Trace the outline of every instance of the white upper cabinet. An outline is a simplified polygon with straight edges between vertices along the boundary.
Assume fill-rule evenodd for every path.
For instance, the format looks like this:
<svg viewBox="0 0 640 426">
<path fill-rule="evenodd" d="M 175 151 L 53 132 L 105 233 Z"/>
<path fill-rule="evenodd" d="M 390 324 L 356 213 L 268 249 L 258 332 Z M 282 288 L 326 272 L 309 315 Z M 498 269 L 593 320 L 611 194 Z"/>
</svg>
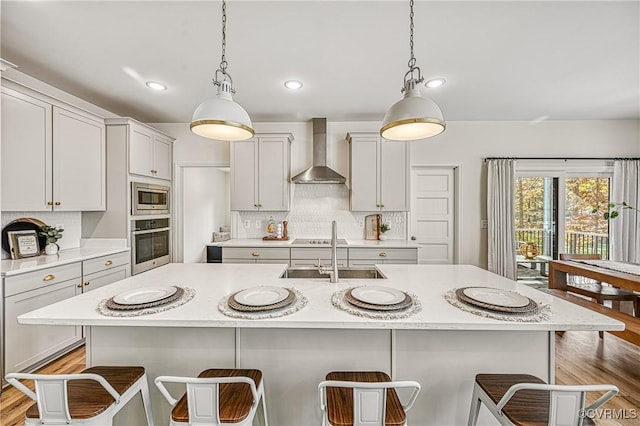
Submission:
<svg viewBox="0 0 640 426">
<path fill-rule="evenodd" d="M 290 144 L 293 139 L 292 134 L 256 134 L 253 138 L 246 141 L 231 142 L 231 210 L 258 210 L 287 211 L 290 207 Z"/>
<path fill-rule="evenodd" d="M 130 140 L 129 149 L 130 155 L 129 172 L 133 174 L 169 180 L 171 180 L 172 148 L 172 140 L 146 127 L 132 123 L 130 126 Z"/>
<path fill-rule="evenodd" d="M 103 118 L 56 101 L 24 87 L 24 92 L 2 86 L 2 208 L 6 211 L 75 211 L 106 210 L 106 196 L 105 127 Z"/>
<path fill-rule="evenodd" d="M 352 211 L 409 211 L 409 174 L 409 148 L 407 142 L 389 141 L 372 132 L 355 132 L 347 134 L 347 140 L 350 144 L 350 207 Z"/>
</svg>

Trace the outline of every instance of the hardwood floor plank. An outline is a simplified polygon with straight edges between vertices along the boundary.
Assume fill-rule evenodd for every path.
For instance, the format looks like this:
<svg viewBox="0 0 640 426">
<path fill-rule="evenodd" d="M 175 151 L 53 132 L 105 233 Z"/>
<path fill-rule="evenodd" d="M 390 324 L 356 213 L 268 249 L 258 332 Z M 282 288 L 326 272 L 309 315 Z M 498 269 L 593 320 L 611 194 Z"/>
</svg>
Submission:
<svg viewBox="0 0 640 426">
<path fill-rule="evenodd" d="M 605 418 L 595 419 L 597 425 L 608 426 L 640 426 L 640 347 L 632 344 L 610 334 L 605 334 L 604 339 L 600 339 L 597 332 L 566 332 L 556 334 L 556 382 L 560 384 L 613 384 L 619 387 L 620 393 L 604 406 L 609 412 L 601 411 Z M 10 386 L 4 390 L 0 399 L 0 426 L 13 426 L 22 425 L 25 411 L 31 404 L 31 400 Z M 85 369 L 85 349 L 81 347 L 37 371 L 47 374 L 76 373 Z M 624 413 L 629 417 L 635 413 L 636 418 L 610 418 Z M 588 399 L 590 404 L 598 395 L 590 395 Z M 460 408 L 466 410 L 467 406 Z"/>
</svg>

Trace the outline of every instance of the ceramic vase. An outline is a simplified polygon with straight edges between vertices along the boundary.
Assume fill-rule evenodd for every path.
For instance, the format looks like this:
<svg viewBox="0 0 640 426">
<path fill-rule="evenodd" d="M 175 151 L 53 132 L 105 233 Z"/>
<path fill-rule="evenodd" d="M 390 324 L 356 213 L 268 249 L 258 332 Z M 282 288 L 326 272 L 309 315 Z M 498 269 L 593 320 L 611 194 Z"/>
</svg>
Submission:
<svg viewBox="0 0 640 426">
<path fill-rule="evenodd" d="M 379 236 L 379 240 L 387 240 L 388 237 L 384 234 L 380 234 Z"/>
<path fill-rule="evenodd" d="M 45 254 L 48 255 L 53 255 L 58 253 L 59 247 L 56 243 L 48 243 L 45 247 Z"/>
</svg>

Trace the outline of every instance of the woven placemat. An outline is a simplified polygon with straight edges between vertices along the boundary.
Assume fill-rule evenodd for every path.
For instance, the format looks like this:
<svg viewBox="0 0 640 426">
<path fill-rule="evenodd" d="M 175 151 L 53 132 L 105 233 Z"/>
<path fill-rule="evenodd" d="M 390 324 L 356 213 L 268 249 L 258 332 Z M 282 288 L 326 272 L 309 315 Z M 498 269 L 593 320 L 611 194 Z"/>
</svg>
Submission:
<svg viewBox="0 0 640 426">
<path fill-rule="evenodd" d="M 238 302 L 234 297 L 240 292 L 237 292 L 228 297 L 227 303 L 230 308 L 242 312 L 261 312 L 268 311 L 281 308 L 288 306 L 294 302 L 296 298 L 295 293 L 289 289 L 284 289 L 288 291 L 288 295 L 286 298 L 279 302 L 267 305 L 257 306 L 246 305 Z"/>
<path fill-rule="evenodd" d="M 163 305 L 174 302 L 183 296 L 185 290 L 180 287 L 173 286 L 176 290 L 176 292 L 169 296 L 152 302 L 135 304 L 129 304 L 127 305 L 118 303 L 113 300 L 115 296 L 107 300 L 106 307 L 112 310 L 119 310 L 123 311 L 144 309 Z"/>
<path fill-rule="evenodd" d="M 351 287 L 346 289 L 334 292 L 331 298 L 331 302 L 333 306 L 352 315 L 373 319 L 393 320 L 394 319 L 403 319 L 421 311 L 421 304 L 417 296 L 409 293 L 404 293 L 410 297 L 413 302 L 412 304 L 404 309 L 388 311 L 365 309 L 353 305 L 346 299 L 346 293 L 354 289 L 356 287 Z"/>
<path fill-rule="evenodd" d="M 536 322 L 547 321 L 552 318 L 552 314 L 550 306 L 542 303 L 537 303 L 537 308 L 535 312 L 525 313 L 506 313 L 493 311 L 470 305 L 458 299 L 456 293 L 458 289 L 453 289 L 446 292 L 443 296 L 450 304 L 464 311 L 483 317 L 506 321 L 523 322 Z"/>
<path fill-rule="evenodd" d="M 134 310 L 112 310 L 107 307 L 107 301 L 110 299 L 104 299 L 98 304 L 97 309 L 102 315 L 116 317 L 132 317 L 157 313 L 169 310 L 183 305 L 194 298 L 196 293 L 195 289 L 193 289 L 186 287 L 181 287 L 175 286 L 183 290 L 182 296 L 170 303 L 152 307 Z"/>
<path fill-rule="evenodd" d="M 510 307 L 492 304 L 476 300 L 467 296 L 464 291 L 469 288 L 482 288 L 480 287 L 464 287 L 456 290 L 456 295 L 459 300 L 470 305 L 485 309 L 490 311 L 506 313 L 523 313 L 521 314 L 530 313 L 534 313 L 537 311 L 538 307 L 537 303 L 528 297 L 524 296 L 529 301 L 527 305 L 518 307 Z"/>
<path fill-rule="evenodd" d="M 407 308 L 413 304 L 413 299 L 407 294 L 403 292 L 405 296 L 404 300 L 398 303 L 392 304 L 372 304 L 364 302 L 356 298 L 352 295 L 352 291 L 356 288 L 350 288 L 345 294 L 345 300 L 353 306 L 369 310 L 380 311 L 398 311 Z"/>
<path fill-rule="evenodd" d="M 282 308 L 273 309 L 268 311 L 261 311 L 241 312 L 234 309 L 229 306 L 229 301 L 235 293 L 226 296 L 221 299 L 218 305 L 218 310 L 226 316 L 234 318 L 247 319 L 265 319 L 281 317 L 295 313 L 304 308 L 308 302 L 307 298 L 298 290 L 294 288 L 286 289 L 290 291 L 294 294 L 294 302 L 289 305 Z"/>
</svg>

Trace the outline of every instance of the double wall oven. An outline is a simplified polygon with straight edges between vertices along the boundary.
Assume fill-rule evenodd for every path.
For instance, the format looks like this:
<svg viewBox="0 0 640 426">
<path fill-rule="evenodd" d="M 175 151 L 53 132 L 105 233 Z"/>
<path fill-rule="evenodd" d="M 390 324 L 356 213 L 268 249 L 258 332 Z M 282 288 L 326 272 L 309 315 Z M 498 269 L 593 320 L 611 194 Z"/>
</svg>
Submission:
<svg viewBox="0 0 640 426">
<path fill-rule="evenodd" d="M 131 225 L 132 274 L 137 274 L 165 264 L 170 263 L 171 237 L 170 220 L 169 216 L 170 212 L 170 187 L 166 186 L 141 182 L 131 182 L 132 200 L 131 209 L 132 216 Z"/>
</svg>

